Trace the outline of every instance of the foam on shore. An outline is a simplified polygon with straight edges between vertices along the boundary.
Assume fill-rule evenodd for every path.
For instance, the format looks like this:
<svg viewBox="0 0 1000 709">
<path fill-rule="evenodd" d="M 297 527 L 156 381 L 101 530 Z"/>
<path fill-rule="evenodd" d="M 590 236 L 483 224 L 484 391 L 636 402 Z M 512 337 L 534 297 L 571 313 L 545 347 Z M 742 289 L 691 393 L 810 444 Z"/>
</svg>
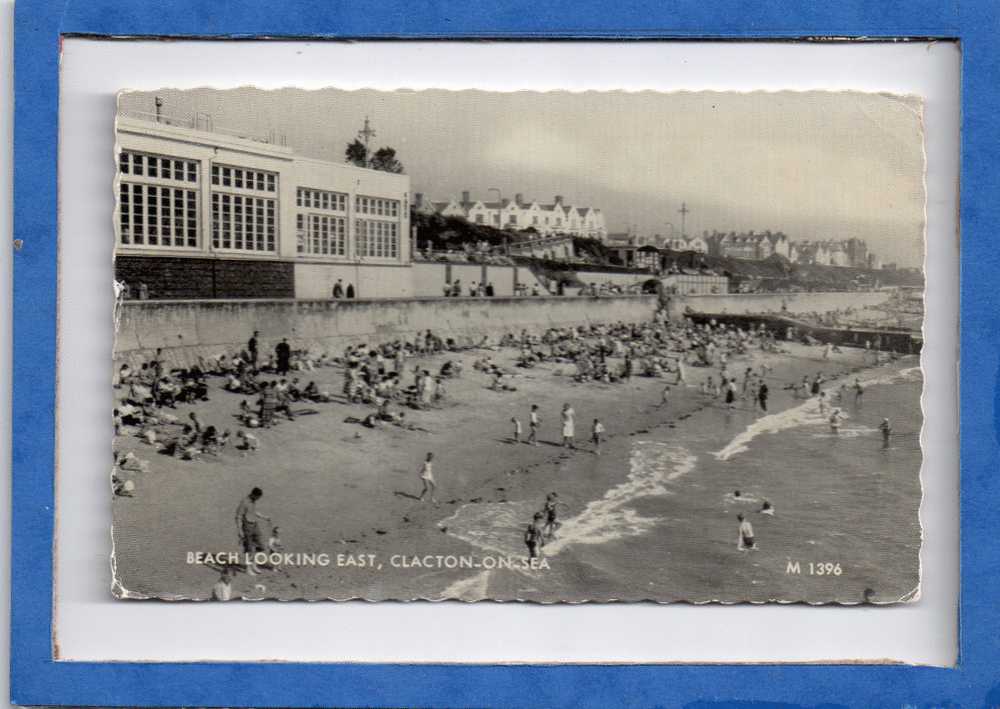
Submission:
<svg viewBox="0 0 1000 709">
<path fill-rule="evenodd" d="M 820 414 L 818 397 L 812 397 L 798 406 L 759 418 L 751 424 L 722 449 L 713 453 L 717 460 L 726 461 L 738 454 L 746 451 L 750 442 L 761 434 L 774 434 L 792 428 L 809 425 L 823 425 L 829 423 L 829 417 L 826 413 Z M 843 384 L 851 386 L 856 377 L 864 387 L 919 381 L 922 376 L 922 369 L 918 366 L 862 378 L 858 375 L 847 375 L 831 381 L 825 391 L 828 402 L 832 399 L 832 395 Z M 865 427 L 842 428 L 839 434 L 822 434 L 831 436 L 854 437 L 875 433 L 876 429 Z M 844 420 L 849 418 L 840 406 L 827 403 L 828 409 L 841 408 Z"/>
<path fill-rule="evenodd" d="M 656 519 L 642 516 L 626 505 L 639 498 L 669 494 L 667 484 L 694 469 L 696 458 L 681 446 L 651 441 L 641 441 L 634 444 L 630 458 L 630 471 L 625 481 L 607 491 L 602 498 L 589 502 L 580 513 L 563 521 L 556 538 L 544 547 L 545 556 L 554 556 L 571 544 L 599 544 L 645 533 L 657 523 Z M 519 556 L 524 554 L 523 534 L 534 513 L 542 508 L 543 500 L 494 503 L 465 504 L 450 517 L 440 523 L 450 534 L 490 553 Z"/>
</svg>

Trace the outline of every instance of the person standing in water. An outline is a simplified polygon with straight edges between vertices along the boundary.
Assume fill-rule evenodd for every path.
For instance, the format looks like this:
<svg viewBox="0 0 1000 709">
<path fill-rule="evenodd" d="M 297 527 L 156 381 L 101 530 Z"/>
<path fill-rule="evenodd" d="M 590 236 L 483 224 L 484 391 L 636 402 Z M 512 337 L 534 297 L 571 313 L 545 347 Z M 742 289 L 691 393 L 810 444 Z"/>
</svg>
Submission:
<svg viewBox="0 0 1000 709">
<path fill-rule="evenodd" d="M 767 411 L 767 401 L 769 393 L 768 387 L 766 383 L 762 381 L 758 390 L 757 397 L 761 410 L 766 413 Z"/>
<path fill-rule="evenodd" d="M 831 430 L 834 434 L 839 434 L 839 432 L 843 416 L 839 408 L 835 408 L 829 418 L 829 423 Z"/>
<path fill-rule="evenodd" d="M 890 422 L 888 418 L 883 418 L 883 419 L 879 426 L 883 441 L 883 448 L 886 449 L 890 448 L 892 430 Z"/>
<path fill-rule="evenodd" d="M 754 532 L 751 523 L 745 519 L 743 514 L 739 514 L 737 518 L 739 522 L 738 539 L 738 549 L 742 551 L 752 550 L 756 549 L 755 543 Z"/>
<path fill-rule="evenodd" d="M 861 405 L 864 392 L 864 387 L 859 378 L 856 378 L 854 384 L 855 395 L 854 402 L 856 407 L 859 407 Z"/>
<path fill-rule="evenodd" d="M 534 514 L 532 522 L 527 526 L 524 536 L 524 541 L 528 549 L 529 555 L 529 559 L 538 558 L 540 555 L 540 550 L 544 543 L 544 536 L 540 526 L 544 516 L 542 512 L 538 512 Z"/>
</svg>

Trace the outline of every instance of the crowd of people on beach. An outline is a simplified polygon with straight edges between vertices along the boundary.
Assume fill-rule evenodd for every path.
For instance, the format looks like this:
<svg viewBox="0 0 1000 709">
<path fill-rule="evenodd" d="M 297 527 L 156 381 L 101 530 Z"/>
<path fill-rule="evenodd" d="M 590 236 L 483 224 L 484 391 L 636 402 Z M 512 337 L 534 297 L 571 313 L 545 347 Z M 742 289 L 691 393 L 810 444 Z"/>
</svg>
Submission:
<svg viewBox="0 0 1000 709">
<path fill-rule="evenodd" d="M 785 353 L 774 333 L 762 325 L 745 329 L 717 322 L 670 321 L 663 312 L 647 322 L 551 327 L 541 332 L 508 332 L 496 337 L 443 337 L 429 330 L 381 343 L 350 344 L 339 354 L 317 351 L 279 338 L 268 351 L 256 330 L 243 347 L 172 367 L 161 349 L 144 362 L 121 364 L 116 374 L 115 432 L 117 437 L 113 482 L 114 494 L 127 497 L 135 494 L 134 474 L 148 471 L 150 463 L 136 455 L 137 446 L 126 452 L 121 439 L 132 436 L 159 453 L 190 462 L 220 454 L 230 446 L 246 457 L 260 451 L 261 437 L 255 430 L 293 423 L 302 416 L 352 406 L 344 421 L 375 430 L 388 425 L 419 432 L 431 432 L 408 421 L 405 409 L 424 411 L 451 404 L 446 382 L 463 376 L 465 354 L 474 353 L 473 371 L 484 376 L 484 388 L 500 394 L 518 390 L 519 379 L 541 364 L 554 365 L 553 375 L 569 376 L 578 384 L 617 385 L 641 377 L 664 380 L 659 407 L 669 406 L 672 387 L 699 387 L 702 397 L 730 411 L 746 401 L 751 411 L 767 414 L 773 370 L 761 353 Z M 835 434 L 844 419 L 844 399 L 852 394 L 855 406 L 860 406 L 865 388 L 858 378 L 850 389 L 845 383 L 828 394 L 822 372 L 782 386 L 800 399 L 814 399 Z M 537 558 L 559 530 L 558 509 L 567 506 L 553 491 L 528 522 L 523 538 L 530 558 Z M 543 411 L 536 402 L 525 413 L 528 436 L 518 415 L 510 417 L 510 442 L 538 446 L 542 437 Z M 558 411 L 559 437 L 547 441 L 561 446 L 569 456 L 581 450 L 576 443 L 577 412 L 568 401 Z M 198 406 L 216 396 L 232 396 L 234 420 L 228 425 L 205 422 Z M 420 464 L 418 501 L 437 504 L 438 484 L 434 475 L 434 452 L 428 452 Z M 252 505 L 244 505 L 239 521 L 241 543 L 247 551 L 268 550 L 273 540 L 251 532 Z M 313 373 L 331 366 L 343 374 L 343 388 L 338 396 L 320 387 Z M 590 452 L 599 456 L 606 433 L 601 418 L 593 418 L 589 432 Z M 740 515 L 739 549 L 757 549 L 750 523 Z M 893 430 L 887 418 L 880 427 L 886 447 Z M 182 404 L 192 408 L 185 416 L 176 411 Z M 701 369 L 696 385 L 692 380 L 692 368 Z M 495 358 L 502 350 L 513 357 Z M 774 514 L 768 502 L 763 514 Z"/>
</svg>

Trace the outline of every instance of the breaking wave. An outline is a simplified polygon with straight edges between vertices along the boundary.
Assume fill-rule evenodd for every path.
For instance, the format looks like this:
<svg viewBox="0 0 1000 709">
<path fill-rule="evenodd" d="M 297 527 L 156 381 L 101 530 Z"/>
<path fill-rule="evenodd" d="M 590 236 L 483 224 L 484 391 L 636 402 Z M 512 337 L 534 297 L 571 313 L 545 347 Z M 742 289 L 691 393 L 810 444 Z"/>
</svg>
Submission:
<svg viewBox="0 0 1000 709">
<path fill-rule="evenodd" d="M 579 514 L 563 520 L 555 539 L 544 547 L 545 555 L 551 557 L 572 544 L 599 544 L 645 533 L 658 521 L 654 518 L 644 517 L 626 505 L 639 498 L 669 494 L 668 483 L 693 470 L 697 459 L 683 447 L 666 443 L 643 441 L 634 445 L 629 461 L 630 471 L 625 481 L 607 491 L 602 498 L 589 502 Z M 543 502 L 526 501 L 462 505 L 452 516 L 441 522 L 449 534 L 491 553 L 522 556 L 526 551 L 523 541 L 524 530 L 534 514 L 542 508 Z"/>
<path fill-rule="evenodd" d="M 825 425 L 829 423 L 829 413 L 820 414 L 818 398 L 811 398 L 800 405 L 784 411 L 759 418 L 738 435 L 722 449 L 713 453 L 716 459 L 726 461 L 738 454 L 746 451 L 750 442 L 760 435 L 777 433 L 792 428 L 810 425 Z M 829 400 L 841 385 L 852 386 L 856 377 L 865 388 L 878 385 L 919 382 L 922 377 L 922 369 L 918 366 L 872 376 L 862 377 L 858 375 L 850 375 L 831 381 L 825 391 Z M 875 429 L 858 426 L 842 428 L 839 434 L 829 432 L 815 435 L 823 437 L 838 435 L 847 438 L 873 434 Z M 849 418 L 840 405 L 827 404 L 827 413 L 833 408 L 841 408 L 844 420 Z M 853 396 L 852 392 L 847 396 Z"/>
</svg>

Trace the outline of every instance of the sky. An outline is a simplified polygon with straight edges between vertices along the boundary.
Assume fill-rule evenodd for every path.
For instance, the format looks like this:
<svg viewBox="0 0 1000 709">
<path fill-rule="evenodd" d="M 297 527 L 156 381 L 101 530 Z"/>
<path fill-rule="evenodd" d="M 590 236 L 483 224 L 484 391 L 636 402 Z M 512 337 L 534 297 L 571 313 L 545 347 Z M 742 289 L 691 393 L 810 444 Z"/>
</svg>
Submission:
<svg viewBox="0 0 1000 709">
<path fill-rule="evenodd" d="M 852 92 L 600 92 L 360 91 L 240 88 L 231 90 L 200 89 L 126 93 L 119 100 L 120 112 L 153 112 L 154 95 L 163 97 L 163 115 L 187 118 L 200 111 L 211 115 L 215 126 L 251 134 L 283 136 L 297 154 L 338 162 L 368 116 L 377 133 L 371 147 L 392 146 L 412 180 L 412 190 L 437 201 L 469 191 L 473 199 L 496 199 L 495 187 L 508 199 L 520 192 L 526 200 L 550 202 L 559 194 L 570 204 L 601 208 L 610 232 L 634 231 L 641 235 L 680 235 L 682 203 L 687 206 L 686 235 L 712 231 L 783 231 L 793 240 L 862 238 L 884 261 L 912 267 L 922 265 L 925 203 L 922 104 L 920 98 Z"/>
</svg>

